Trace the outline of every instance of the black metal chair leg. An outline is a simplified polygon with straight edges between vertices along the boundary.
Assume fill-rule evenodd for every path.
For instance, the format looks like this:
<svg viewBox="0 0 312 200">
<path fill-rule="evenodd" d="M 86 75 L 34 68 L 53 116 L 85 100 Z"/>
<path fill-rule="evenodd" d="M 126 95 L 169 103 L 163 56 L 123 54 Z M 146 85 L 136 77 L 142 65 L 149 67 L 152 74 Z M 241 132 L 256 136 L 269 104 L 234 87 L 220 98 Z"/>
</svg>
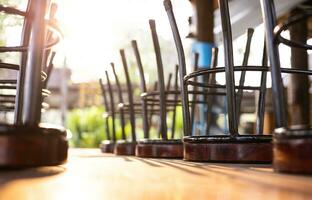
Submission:
<svg viewBox="0 0 312 200">
<path fill-rule="evenodd" d="M 99 81 L 102 93 L 103 99 L 104 104 L 106 112 L 103 117 L 104 117 L 105 128 L 106 136 L 106 140 L 103 140 L 100 145 L 100 148 L 103 153 L 113 153 L 114 147 L 114 142 L 111 141 L 110 130 L 109 122 L 110 114 L 108 100 L 107 93 L 103 82 L 101 78 Z"/>
<path fill-rule="evenodd" d="M 248 62 L 250 51 L 251 42 L 254 31 L 254 29 L 249 28 L 247 31 L 247 40 L 244 55 L 242 66 L 247 66 L 248 64 Z M 238 89 L 238 91 L 236 95 L 237 99 L 236 98 L 237 104 L 237 122 L 239 125 L 241 112 L 241 107 L 243 95 L 243 89 Z M 246 74 L 246 71 L 242 71 L 241 74 L 239 84 L 240 87 L 244 86 Z"/>
<path fill-rule="evenodd" d="M 49 50 L 54 44 L 47 45 L 45 39 L 47 28 L 46 30 L 45 12 L 48 5 L 48 1 L 43 0 L 29 0 L 26 12 L 21 11 L 14 8 L 1 7 L 0 12 L 23 16 L 24 20 L 21 45 L 16 47 L 0 47 L 0 52 L 22 52 L 22 57 L 20 65 L 18 66 L 19 70 L 16 87 L 16 95 L 10 95 L 15 98 L 15 102 L 14 109 L 15 113 L 13 125 L 5 124 L 0 125 L 0 144 L 0 167 L 29 167 L 49 165 L 58 165 L 66 162 L 68 145 L 66 135 L 66 131 L 64 128 L 40 123 L 43 96 L 48 96 L 49 92 L 43 88 L 43 81 L 47 79 L 47 74 L 42 71 L 42 64 L 46 65 L 44 57 L 44 52 Z M 4 66 L 7 68 L 12 65 L 6 65 L 2 63 L 0 67 Z M 52 29 L 56 26 L 47 26 Z"/>
<path fill-rule="evenodd" d="M 171 139 L 174 139 L 175 137 L 175 133 L 176 129 L 175 131 L 176 119 L 176 113 L 177 115 L 176 111 L 177 103 L 175 103 L 173 108 L 172 125 L 171 129 L 172 133 L 171 135 Z M 175 77 L 174 90 L 177 91 L 178 91 L 178 79 L 179 67 L 180 66 L 176 65 L 175 73 Z M 174 97 L 174 102 L 177 102 L 178 100 L 178 94 L 175 94 Z"/>
<path fill-rule="evenodd" d="M 281 68 L 280 63 L 279 51 L 278 47 L 280 43 L 282 43 L 287 46 L 292 47 L 299 48 L 306 51 L 312 49 L 312 45 L 306 44 L 307 38 L 303 38 L 303 43 L 301 44 L 297 41 L 292 41 L 284 38 L 281 34 L 282 32 L 291 28 L 295 24 L 308 19 L 312 17 L 311 8 L 307 10 L 302 10 L 293 16 L 289 16 L 289 19 L 283 24 L 277 27 L 276 9 L 275 11 L 274 1 L 266 0 L 261 0 L 261 4 L 266 35 L 266 48 L 270 63 L 270 68 L 272 83 L 272 98 L 274 109 L 277 129 L 275 130 L 273 144 L 274 142 L 273 150 L 274 154 L 273 165 L 274 170 L 278 172 L 296 173 L 300 174 L 307 173 L 312 174 L 312 159 L 311 155 L 312 151 L 311 147 L 312 143 L 312 131 L 308 124 L 303 125 L 302 127 L 300 123 L 298 127 L 288 127 L 288 123 L 286 107 L 286 102 L 284 94 L 284 88 L 281 73 L 298 74 L 309 76 L 312 75 L 312 71 L 306 67 L 306 70 L 302 69 L 296 69 L 297 66 L 291 66 L 295 68 L 287 69 Z"/>
<path fill-rule="evenodd" d="M 194 127 L 195 117 L 195 113 L 196 105 L 197 104 L 193 103 L 191 105 L 190 116 L 191 126 L 192 130 Z M 194 60 L 194 70 L 192 71 L 196 71 L 198 70 L 198 66 L 199 54 L 197 53 L 195 53 Z M 197 99 L 197 96 L 195 92 L 192 96 L 192 100 L 194 103 Z M 197 77 L 194 77 L 194 81 L 196 82 L 197 81 Z M 195 85 L 194 90 L 195 91 L 197 91 L 197 87 Z M 194 130 L 192 131 L 192 135 L 194 134 L 193 132 Z M 196 130 L 195 131 L 196 133 Z"/>
<path fill-rule="evenodd" d="M 122 94 L 122 89 L 120 84 L 119 79 L 116 73 L 114 63 L 111 63 L 112 70 L 115 78 L 115 80 L 117 87 L 118 96 L 119 100 L 119 104 L 123 104 L 124 102 Z M 124 109 L 123 107 L 119 107 L 120 123 L 122 131 L 122 139 L 125 140 L 126 140 L 125 126 L 125 122 Z"/>
<path fill-rule="evenodd" d="M 137 65 L 139 70 L 141 86 L 141 91 L 142 93 L 146 93 L 147 91 L 145 79 L 143 67 L 142 63 L 141 58 L 137 44 L 137 43 L 134 39 L 131 43 L 136 59 Z M 143 124 L 144 138 L 149 138 L 149 126 L 147 104 L 146 100 L 143 97 L 142 100 L 142 110 Z"/>
<path fill-rule="evenodd" d="M 158 90 L 157 94 L 159 98 L 159 102 L 157 106 L 159 109 L 160 120 L 159 133 L 162 139 L 148 139 L 140 140 L 137 145 L 136 150 L 136 156 L 142 157 L 165 158 L 181 158 L 183 155 L 183 148 L 181 140 L 176 140 L 168 138 L 166 118 L 167 118 L 167 112 L 172 106 L 171 101 L 167 100 L 166 98 L 169 93 L 172 94 L 169 90 L 169 83 L 166 90 L 165 85 L 163 67 L 160 49 L 159 43 L 156 30 L 156 25 L 154 20 L 150 20 L 149 22 L 152 35 L 153 42 L 155 53 L 157 65 L 158 81 Z M 175 106 L 176 100 L 173 101 L 173 106 Z M 171 79 L 169 75 L 169 77 L 168 83 Z"/>
<path fill-rule="evenodd" d="M 131 141 L 123 140 L 118 140 L 115 147 L 114 153 L 117 155 L 133 155 L 135 154 L 136 140 L 136 129 L 135 116 L 135 112 L 133 96 L 133 92 L 132 85 L 129 74 L 127 62 L 124 50 L 120 50 L 120 53 L 124 70 L 126 79 L 127 90 L 128 98 L 128 109 L 131 127 L 131 136 L 132 140 Z"/>
<path fill-rule="evenodd" d="M 160 100 L 160 128 L 159 130 L 162 137 L 162 139 L 166 140 L 168 139 L 167 135 L 166 116 L 166 106 L 165 87 L 162 59 L 161 56 L 159 43 L 157 34 L 156 29 L 156 25 L 154 20 L 150 20 L 149 22 L 152 35 L 153 42 L 157 64 L 158 80 L 158 88 Z"/>
<path fill-rule="evenodd" d="M 105 71 L 105 73 L 108 89 L 110 100 L 111 115 L 112 123 L 112 140 L 115 144 L 116 140 L 116 132 L 115 117 L 116 112 L 115 114 L 115 112 L 114 97 L 112 88 L 109 76 L 107 71 Z"/>
<path fill-rule="evenodd" d="M 209 135 L 210 133 L 210 129 L 212 121 L 212 109 L 214 98 L 214 96 L 212 95 L 208 95 L 207 98 L 207 110 L 206 127 L 206 135 Z M 216 47 L 212 49 L 212 53 L 211 68 L 214 69 L 217 67 L 218 51 L 218 47 L 217 49 Z M 212 85 L 215 84 L 215 74 L 211 74 L 209 77 L 208 83 Z M 208 93 L 213 93 L 215 92 L 215 88 L 209 88 L 208 91 Z"/>
</svg>

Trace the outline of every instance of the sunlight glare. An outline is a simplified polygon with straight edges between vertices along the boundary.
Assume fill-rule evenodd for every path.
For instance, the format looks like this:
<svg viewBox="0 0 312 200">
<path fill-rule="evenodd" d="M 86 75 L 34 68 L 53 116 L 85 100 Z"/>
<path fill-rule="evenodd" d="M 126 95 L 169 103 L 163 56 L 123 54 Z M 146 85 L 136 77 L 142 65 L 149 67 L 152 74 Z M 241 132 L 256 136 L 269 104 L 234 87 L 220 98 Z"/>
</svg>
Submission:
<svg viewBox="0 0 312 200">
<path fill-rule="evenodd" d="M 108 64 L 113 61 L 119 60 L 118 49 L 128 44 L 123 44 L 125 39 L 129 38 L 129 44 L 131 39 L 129 35 L 137 29 L 148 31 L 148 19 L 154 19 L 161 24 L 165 24 L 158 27 L 158 33 L 169 40 L 172 40 L 172 37 L 166 14 L 161 1 L 147 0 L 121 0 L 107 1 L 91 0 L 87 1 L 79 0 L 68 0 L 64 1 L 57 1 L 59 7 L 57 17 L 64 30 L 65 37 L 64 42 L 64 52 L 66 56 L 68 67 L 72 69 L 73 73 L 72 78 L 74 82 L 80 82 L 99 79 L 99 74 L 104 75 L 104 70 L 108 68 Z M 178 15 L 184 15 L 180 18 L 185 21 L 181 32 L 188 32 L 187 18 L 192 12 L 189 2 L 176 1 L 183 10 L 179 9 Z"/>
</svg>

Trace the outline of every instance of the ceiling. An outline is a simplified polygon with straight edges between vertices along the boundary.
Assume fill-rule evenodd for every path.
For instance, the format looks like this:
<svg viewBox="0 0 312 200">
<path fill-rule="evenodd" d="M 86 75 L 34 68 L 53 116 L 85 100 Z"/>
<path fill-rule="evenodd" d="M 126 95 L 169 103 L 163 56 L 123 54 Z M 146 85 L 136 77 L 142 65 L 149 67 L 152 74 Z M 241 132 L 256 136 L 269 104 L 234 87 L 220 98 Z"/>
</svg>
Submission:
<svg viewBox="0 0 312 200">
<path fill-rule="evenodd" d="M 255 27 L 262 23 L 261 5 L 259 0 L 234 0 L 229 2 L 230 13 L 231 17 L 232 29 L 233 39 L 245 33 L 246 29 L 250 27 Z M 277 12 L 278 17 L 283 15 L 300 3 L 306 0 L 275 0 L 275 4 Z M 215 42 L 220 43 L 222 39 L 221 24 L 220 18 L 220 14 L 218 9 L 216 9 L 214 14 L 215 16 L 215 26 L 214 30 L 215 36 Z"/>
</svg>

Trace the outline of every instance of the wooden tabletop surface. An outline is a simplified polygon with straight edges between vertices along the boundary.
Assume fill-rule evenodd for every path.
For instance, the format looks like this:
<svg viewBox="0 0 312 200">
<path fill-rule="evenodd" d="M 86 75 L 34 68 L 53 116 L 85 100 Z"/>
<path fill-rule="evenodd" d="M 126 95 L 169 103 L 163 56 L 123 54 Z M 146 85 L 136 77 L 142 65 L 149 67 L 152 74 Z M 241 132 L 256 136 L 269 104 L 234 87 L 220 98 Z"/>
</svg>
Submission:
<svg viewBox="0 0 312 200">
<path fill-rule="evenodd" d="M 96 199 L 137 199 L 153 199 L 157 200 L 170 199 L 246 199 L 250 200 L 265 199 L 278 199 L 282 200 L 289 199 L 312 199 L 312 176 L 298 176 L 273 173 L 271 167 L 266 165 L 242 165 L 206 163 L 194 163 L 177 160 L 155 159 L 142 159 L 134 157 L 127 157 L 115 156 L 111 154 L 103 154 L 97 149 L 71 149 L 68 163 L 62 166 L 52 167 L 47 167 L 19 170 L 14 170 L 0 169 L 0 200 L 9 200 L 20 199 L 24 200 L 33 199 L 43 200 L 48 199 L 72 199 L 76 200 L 81 199 L 85 199 L 89 200 Z"/>
</svg>

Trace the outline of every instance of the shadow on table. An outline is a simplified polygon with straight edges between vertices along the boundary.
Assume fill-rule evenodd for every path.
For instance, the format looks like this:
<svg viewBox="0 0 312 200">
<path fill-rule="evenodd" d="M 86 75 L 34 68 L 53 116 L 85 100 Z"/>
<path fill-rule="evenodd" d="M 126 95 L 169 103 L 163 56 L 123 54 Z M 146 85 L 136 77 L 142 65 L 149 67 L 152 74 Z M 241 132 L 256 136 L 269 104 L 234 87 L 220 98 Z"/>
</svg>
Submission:
<svg viewBox="0 0 312 200">
<path fill-rule="evenodd" d="M 306 195 L 310 197 L 312 196 L 312 177 L 304 175 L 292 175 L 286 174 L 274 173 L 272 169 L 272 165 L 268 164 L 254 164 L 212 163 L 208 163 L 190 162 L 181 160 L 173 159 L 147 159 L 143 158 L 131 157 L 131 159 L 140 161 L 152 167 L 169 167 L 189 174 L 206 178 L 212 177 L 216 177 L 225 178 L 229 180 L 237 180 L 250 183 L 250 184 L 265 188 L 270 188 L 276 191 L 287 191 L 290 193 L 295 194 Z"/>
<path fill-rule="evenodd" d="M 187 168 L 180 164 L 176 163 L 175 164 L 173 160 L 163 159 L 158 159 L 152 158 L 146 159 L 148 158 L 131 157 L 131 159 L 139 161 L 152 167 L 164 167 L 166 166 L 174 168 L 193 175 L 203 175 L 203 174 L 197 171 L 193 170 L 189 168 Z"/>
<path fill-rule="evenodd" d="M 271 188 L 277 191 L 287 191 L 294 194 L 306 195 L 310 197 L 312 196 L 312 175 L 296 175 L 276 173 L 273 172 L 272 165 L 268 164 L 250 164 L 216 163 L 207 163 L 189 162 L 181 160 L 161 160 L 153 159 L 153 161 L 162 163 L 175 168 L 189 173 L 192 169 L 196 169 L 197 175 L 200 175 L 199 171 L 208 178 L 212 175 L 216 176 L 225 177 L 230 180 L 239 180 L 244 182 L 248 182 L 265 188 Z"/>
<path fill-rule="evenodd" d="M 67 170 L 64 166 L 49 166 L 47 167 L 25 168 L 0 168 L 0 187 L 8 182 L 14 181 L 16 180 L 29 179 L 47 177 L 57 175 Z"/>
<path fill-rule="evenodd" d="M 131 161 L 130 156 L 118 156 L 113 154 L 109 154 L 105 153 L 107 154 L 98 155 L 92 154 L 94 155 L 90 154 L 92 155 L 80 155 L 75 157 L 84 158 L 103 158 L 103 159 L 107 158 L 111 158 L 124 159 L 122 160 L 131 162 L 132 160 Z"/>
</svg>

